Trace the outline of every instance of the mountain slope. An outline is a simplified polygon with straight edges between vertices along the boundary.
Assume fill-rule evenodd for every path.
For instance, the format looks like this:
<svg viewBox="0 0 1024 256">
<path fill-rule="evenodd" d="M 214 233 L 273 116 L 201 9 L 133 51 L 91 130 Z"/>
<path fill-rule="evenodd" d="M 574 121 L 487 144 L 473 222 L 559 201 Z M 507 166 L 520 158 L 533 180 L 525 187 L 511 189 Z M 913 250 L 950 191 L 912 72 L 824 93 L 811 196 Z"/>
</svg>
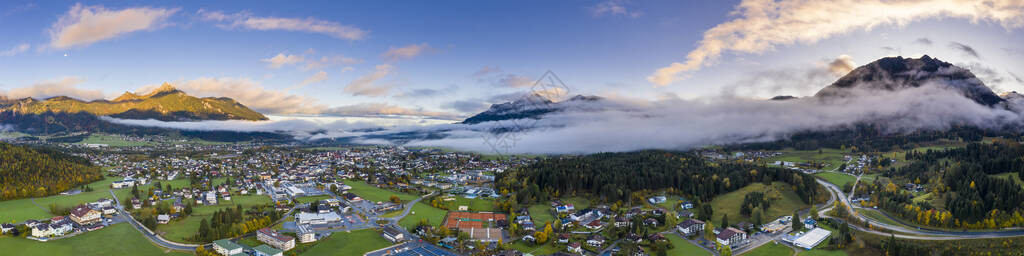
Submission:
<svg viewBox="0 0 1024 256">
<path fill-rule="evenodd" d="M 944 86 L 958 91 L 965 96 L 982 105 L 992 106 L 1004 101 L 987 87 L 972 72 L 926 55 L 918 59 L 897 57 L 886 57 L 855 69 L 832 84 L 817 92 L 815 97 L 825 99 L 837 97 L 846 97 L 852 95 L 856 89 L 893 91 L 924 86 Z"/>
<path fill-rule="evenodd" d="M 596 104 L 590 104 L 601 102 L 603 98 L 596 96 L 588 96 L 578 95 L 564 101 L 554 102 L 545 97 L 536 94 L 532 94 L 515 101 L 491 105 L 490 109 L 472 116 L 464 120 L 462 124 L 476 124 L 484 122 L 529 118 L 538 119 L 547 114 L 554 112 L 563 111 L 571 108 L 592 109 L 601 107 Z"/>
<path fill-rule="evenodd" d="M 29 197 L 41 197 L 55 194 L 102 178 L 99 168 L 91 164 L 88 160 L 51 150 L 40 148 L 35 149 L 22 146 L 18 146 L 0 142 L 0 166 L 0 200 L 5 200 Z"/>
<path fill-rule="evenodd" d="M 138 95 L 128 92 L 112 101 L 98 100 L 87 102 L 63 96 L 55 97 L 43 100 L 28 98 L 17 100 L 10 100 L 0 106 L 0 111 L 10 111 L 21 114 L 66 113 L 76 113 L 83 112 L 99 116 L 108 116 L 127 119 L 154 119 L 166 121 L 205 120 L 268 120 L 265 116 L 246 107 L 230 98 L 215 98 L 211 97 L 199 98 L 188 95 L 166 83 L 147 95 Z"/>
</svg>

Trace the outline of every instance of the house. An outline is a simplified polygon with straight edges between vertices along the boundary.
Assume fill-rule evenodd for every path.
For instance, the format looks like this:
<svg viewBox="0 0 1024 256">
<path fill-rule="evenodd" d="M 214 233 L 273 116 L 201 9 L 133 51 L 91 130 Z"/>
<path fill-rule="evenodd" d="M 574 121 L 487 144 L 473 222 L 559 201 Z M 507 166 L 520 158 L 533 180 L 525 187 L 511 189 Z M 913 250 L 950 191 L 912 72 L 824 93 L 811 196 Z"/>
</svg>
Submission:
<svg viewBox="0 0 1024 256">
<path fill-rule="evenodd" d="M 340 200 L 333 198 L 330 198 L 322 200 L 321 204 L 327 205 L 331 207 L 339 207 L 341 202 L 340 201 Z"/>
<path fill-rule="evenodd" d="M 357 195 L 353 193 L 346 193 L 342 195 L 350 202 L 358 202 L 363 200 L 362 198 Z"/>
<path fill-rule="evenodd" d="M 167 224 L 170 220 L 170 216 L 166 214 L 161 214 L 157 216 L 157 223 L 160 224 Z"/>
<path fill-rule="evenodd" d="M 35 225 L 32 229 L 31 235 L 35 237 L 47 237 L 51 235 L 52 231 L 49 224 L 41 223 L 42 224 Z"/>
<path fill-rule="evenodd" d="M 735 246 L 741 244 L 746 241 L 748 235 L 744 232 L 735 228 L 730 227 L 723 230 L 717 234 L 716 239 L 719 243 L 725 246 Z"/>
<path fill-rule="evenodd" d="M 667 239 L 660 233 L 654 233 L 649 235 L 648 235 L 647 239 L 650 241 L 655 242 L 665 240 Z"/>
<path fill-rule="evenodd" d="M 681 210 L 677 212 L 677 219 L 689 218 L 693 218 L 695 215 L 695 214 L 688 210 Z"/>
<path fill-rule="evenodd" d="M 595 230 L 601 229 L 603 225 L 602 224 L 599 220 L 594 220 L 585 225 L 586 227 L 590 229 Z"/>
<path fill-rule="evenodd" d="M 743 221 L 740 222 L 736 224 L 736 226 L 739 229 L 744 231 L 749 232 L 754 229 L 755 225 L 751 223 Z"/>
<path fill-rule="evenodd" d="M 657 220 L 653 218 L 648 218 L 643 221 L 645 222 L 643 222 L 645 226 L 656 226 L 659 224 Z"/>
<path fill-rule="evenodd" d="M 816 226 L 816 222 L 813 218 L 807 217 L 803 222 L 805 228 L 810 229 L 814 229 Z"/>
<path fill-rule="evenodd" d="M 214 241 L 213 246 L 214 251 L 221 255 L 228 256 L 237 255 L 243 253 L 243 247 L 233 242 L 228 239 L 223 239 Z"/>
<path fill-rule="evenodd" d="M 648 199 L 648 201 L 652 204 L 659 204 L 663 203 L 667 201 L 667 198 L 664 196 L 656 196 Z"/>
<path fill-rule="evenodd" d="M 299 225 L 297 226 L 298 230 L 297 234 L 300 243 L 307 243 L 314 242 L 316 241 L 316 237 L 315 233 L 310 225 Z"/>
<path fill-rule="evenodd" d="M 692 202 L 688 201 L 683 201 L 685 202 L 680 203 L 680 208 L 684 210 L 694 209 L 694 205 Z"/>
<path fill-rule="evenodd" d="M 634 243 L 641 243 L 643 238 L 639 235 L 634 233 L 629 233 L 623 238 L 627 241 Z"/>
<path fill-rule="evenodd" d="M 404 240 L 405 238 L 403 233 L 399 230 L 391 226 L 388 226 L 383 229 L 383 233 L 382 234 L 385 238 L 393 243 L 397 243 Z"/>
<path fill-rule="evenodd" d="M 0 224 L 0 234 L 5 234 L 15 229 L 15 227 L 13 224 L 7 223 L 3 223 L 5 224 Z"/>
<path fill-rule="evenodd" d="M 140 209 L 142 206 L 142 204 L 140 200 L 136 198 L 132 198 L 134 199 L 131 199 L 132 208 L 135 209 Z"/>
<path fill-rule="evenodd" d="M 567 251 L 572 253 L 581 254 L 582 252 L 581 244 L 578 242 L 573 242 L 567 246 Z"/>
<path fill-rule="evenodd" d="M 615 221 L 614 226 L 617 228 L 626 227 L 630 226 L 631 222 L 630 224 L 629 219 L 623 216 L 619 216 L 615 218 Z"/>
<path fill-rule="evenodd" d="M 185 206 L 181 203 L 175 202 L 172 207 L 174 212 L 183 212 L 185 207 L 183 207 Z"/>
<path fill-rule="evenodd" d="M 681 233 L 687 236 L 694 235 L 699 232 L 704 230 L 705 222 L 695 219 L 689 219 L 684 221 L 676 226 L 676 229 Z"/>
<path fill-rule="evenodd" d="M 102 214 L 105 216 L 113 216 L 113 215 L 117 214 L 117 209 L 111 206 L 112 207 L 106 207 L 102 208 Z"/>
<path fill-rule="evenodd" d="M 595 235 L 590 236 L 586 242 L 589 245 L 595 247 L 600 247 L 604 244 L 605 240 L 605 238 L 599 234 L 595 234 Z"/>
<path fill-rule="evenodd" d="M 81 225 L 89 225 L 101 221 L 101 212 L 90 208 L 84 205 L 79 205 L 70 211 L 70 216 L 71 220 Z"/>
<path fill-rule="evenodd" d="M 567 233 L 561 233 L 563 234 L 559 234 L 558 238 L 557 243 L 560 243 L 565 244 L 569 242 L 570 235 Z"/>
<path fill-rule="evenodd" d="M 268 228 L 263 228 L 257 231 L 257 240 L 279 249 L 287 251 L 295 247 L 295 240 L 293 237 L 281 234 L 275 230 Z"/>
<path fill-rule="evenodd" d="M 283 255 L 283 251 L 266 245 L 261 245 L 253 248 L 254 254 L 256 256 L 281 256 Z"/>
</svg>

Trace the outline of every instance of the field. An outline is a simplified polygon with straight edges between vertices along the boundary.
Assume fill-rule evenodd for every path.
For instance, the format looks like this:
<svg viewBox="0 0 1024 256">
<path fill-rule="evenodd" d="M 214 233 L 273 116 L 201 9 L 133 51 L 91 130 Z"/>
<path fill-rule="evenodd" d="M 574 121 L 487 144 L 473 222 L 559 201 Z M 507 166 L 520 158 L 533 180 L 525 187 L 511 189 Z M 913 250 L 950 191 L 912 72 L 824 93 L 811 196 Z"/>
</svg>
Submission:
<svg viewBox="0 0 1024 256">
<path fill-rule="evenodd" d="M 533 221 L 539 225 L 543 225 L 546 223 L 555 221 L 555 216 L 553 216 L 551 212 L 551 208 L 549 204 L 536 204 L 529 207 L 528 211 L 530 214 Z"/>
<path fill-rule="evenodd" d="M 295 198 L 296 201 L 300 203 L 309 203 L 326 199 L 332 198 L 331 196 L 327 195 L 322 195 L 318 196 L 308 196 Z"/>
<path fill-rule="evenodd" d="M 151 142 L 139 141 L 127 141 L 120 137 L 104 134 L 92 133 L 78 144 L 105 144 L 111 147 L 119 147 L 142 146 L 147 146 L 155 144 Z"/>
<path fill-rule="evenodd" d="M 550 255 L 560 251 L 565 252 L 567 246 L 562 244 L 557 244 L 552 241 L 550 241 L 542 245 L 536 245 L 532 242 L 525 242 L 521 240 L 517 240 L 509 245 L 509 248 L 518 250 L 524 253 L 535 255 Z"/>
<path fill-rule="evenodd" d="M 314 246 L 306 251 L 303 255 L 362 255 L 368 252 L 386 247 L 392 245 L 374 230 L 361 230 L 349 233 L 343 232 L 338 232 L 319 242 Z"/>
<path fill-rule="evenodd" d="M 193 255 L 189 252 L 171 252 L 167 253 L 162 249 L 152 244 L 137 231 L 128 224 L 116 224 L 100 230 L 65 239 L 46 242 L 39 242 L 22 238 L 15 238 L 7 236 L 0 237 L 0 248 L 3 248 L 3 255 L 35 256 L 76 255 L 88 256 L 93 255 L 99 256 L 112 255 L 169 255 L 178 256 Z"/>
<path fill-rule="evenodd" d="M 762 246 L 741 255 L 744 256 L 774 256 L 793 255 L 793 249 L 783 245 L 770 242 L 763 245 Z"/>
<path fill-rule="evenodd" d="M 271 198 L 261 195 L 248 195 L 244 196 L 238 195 L 232 196 L 232 201 L 225 201 L 221 200 L 218 205 L 211 206 L 199 205 L 194 207 L 192 216 L 179 220 L 174 220 L 167 224 L 158 226 L 156 231 L 163 233 L 163 237 L 169 240 L 179 242 L 185 242 L 185 238 L 192 236 L 197 232 L 202 219 L 210 217 L 218 210 L 236 206 L 240 204 L 245 208 L 258 205 L 271 204 Z"/>
<path fill-rule="evenodd" d="M 671 235 L 667 235 L 668 240 L 673 244 L 674 248 L 667 251 L 667 255 L 706 255 L 710 256 L 712 254 L 707 251 L 685 240 L 677 235 L 673 234 Z"/>
<path fill-rule="evenodd" d="M 817 176 L 831 183 L 836 185 L 841 188 L 846 184 L 851 184 L 856 181 L 856 177 L 843 173 L 827 171 L 826 172 L 822 172 L 815 174 Z"/>
<path fill-rule="evenodd" d="M 485 211 L 490 212 L 497 211 L 494 206 L 495 200 L 488 198 L 478 198 L 470 199 L 460 196 L 451 196 L 456 200 L 452 201 L 443 202 L 448 205 L 448 209 L 455 210 L 459 209 L 458 206 L 468 206 L 470 211 Z"/>
<path fill-rule="evenodd" d="M 21 222 L 30 219 L 37 219 L 48 218 L 52 216 L 49 212 L 49 207 L 52 203 L 63 208 L 69 208 L 81 204 L 95 201 L 101 198 L 111 198 L 108 190 L 111 183 L 120 178 L 114 178 L 106 177 L 105 179 L 88 184 L 95 191 L 88 192 L 84 192 L 74 195 L 56 195 L 34 199 L 38 206 L 32 202 L 30 198 L 4 201 L 0 202 L 0 219 L 3 223 L 16 222 Z"/>
<path fill-rule="evenodd" d="M 412 200 L 418 198 L 418 196 L 405 193 L 388 190 L 375 187 L 376 186 L 369 185 L 362 181 L 354 180 L 345 180 L 344 184 L 351 186 L 352 188 L 349 192 L 355 193 L 364 199 L 376 202 L 389 201 L 391 195 L 397 195 L 401 200 L 406 201 Z"/>
<path fill-rule="evenodd" d="M 816 249 L 812 250 L 806 251 L 801 250 L 798 254 L 800 256 L 845 256 L 849 255 L 844 251 L 840 250 L 831 250 Z"/>
<path fill-rule="evenodd" d="M 721 216 L 728 214 L 730 223 L 736 223 L 747 218 L 742 217 L 739 212 L 741 204 L 745 195 L 751 192 L 763 192 L 770 197 L 775 194 L 780 198 L 771 202 L 771 207 L 765 213 L 764 220 L 771 220 L 781 216 L 792 215 L 793 211 L 801 208 L 810 207 L 803 203 L 788 184 L 780 182 L 774 182 L 770 187 L 760 183 L 754 183 L 735 191 L 715 197 L 711 202 L 715 218 L 713 220 L 717 226 L 721 224 Z M 770 188 L 772 191 L 765 191 Z"/>
<path fill-rule="evenodd" d="M 781 161 L 801 163 L 822 163 L 827 164 L 823 169 L 830 170 L 846 162 L 843 155 L 848 154 L 849 150 L 830 149 L 826 148 L 819 154 L 818 150 L 808 151 L 803 151 L 788 149 L 780 151 L 779 152 L 783 153 L 781 156 L 773 157 L 766 160 L 770 163 L 776 161 Z"/>
<path fill-rule="evenodd" d="M 422 202 L 418 202 L 413 207 L 409 215 L 399 221 L 399 225 L 405 228 L 409 229 L 416 226 L 420 221 L 422 219 L 427 218 L 430 224 L 435 226 L 441 224 L 447 213 L 447 211 L 433 207 Z"/>
</svg>

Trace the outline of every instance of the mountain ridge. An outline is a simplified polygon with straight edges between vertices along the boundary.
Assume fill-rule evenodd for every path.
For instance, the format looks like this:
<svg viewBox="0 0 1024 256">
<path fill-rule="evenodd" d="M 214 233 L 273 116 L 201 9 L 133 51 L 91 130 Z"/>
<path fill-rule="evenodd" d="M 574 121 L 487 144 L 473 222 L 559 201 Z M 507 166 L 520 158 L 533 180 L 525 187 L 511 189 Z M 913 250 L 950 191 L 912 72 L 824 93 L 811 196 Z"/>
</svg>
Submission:
<svg viewBox="0 0 1024 256">
<path fill-rule="evenodd" d="M 22 114 L 63 113 L 74 113 L 83 112 L 99 116 L 109 116 L 117 118 L 134 119 L 154 119 L 164 121 L 226 120 L 244 120 L 255 121 L 268 120 L 265 116 L 229 98 L 206 97 L 202 98 L 191 96 L 179 90 L 168 83 L 164 83 L 149 93 L 141 95 L 130 92 L 126 92 L 112 101 L 108 100 L 101 100 L 85 101 L 65 96 L 58 96 L 40 100 L 30 97 L 19 99 L 8 100 L 0 105 L 0 111 L 9 111 Z"/>
</svg>

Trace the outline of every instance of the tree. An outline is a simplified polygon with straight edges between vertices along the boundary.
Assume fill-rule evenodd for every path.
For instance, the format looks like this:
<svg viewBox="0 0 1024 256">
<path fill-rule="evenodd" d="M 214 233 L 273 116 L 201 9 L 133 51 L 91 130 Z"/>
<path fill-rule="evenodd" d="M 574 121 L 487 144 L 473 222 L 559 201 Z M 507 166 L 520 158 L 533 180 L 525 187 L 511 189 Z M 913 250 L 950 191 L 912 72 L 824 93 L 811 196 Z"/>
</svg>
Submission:
<svg viewBox="0 0 1024 256">
<path fill-rule="evenodd" d="M 724 228 L 731 226 L 729 225 L 728 214 L 724 214 L 721 221 L 721 226 Z"/>
<path fill-rule="evenodd" d="M 200 235 L 201 239 L 202 240 L 206 240 L 206 235 L 210 233 L 210 228 L 208 223 L 206 219 L 202 219 L 200 225 L 198 233 Z"/>
<path fill-rule="evenodd" d="M 538 231 L 534 233 L 534 237 L 536 240 L 536 244 L 543 244 L 546 242 L 547 242 L 548 237 L 547 236 L 544 232 Z"/>
<path fill-rule="evenodd" d="M 795 231 L 802 230 L 803 228 L 803 223 L 798 212 L 796 211 L 794 211 L 792 218 L 792 229 Z"/>
<path fill-rule="evenodd" d="M 716 241 L 715 236 L 713 231 L 715 227 L 714 226 L 711 221 L 707 221 L 706 223 L 705 221 L 704 231 L 705 239 L 709 241 Z"/>
<path fill-rule="evenodd" d="M 812 205 L 809 211 L 809 217 L 815 219 L 817 219 L 819 215 L 819 211 L 816 205 Z"/>
<path fill-rule="evenodd" d="M 397 204 L 400 203 L 401 203 L 401 199 L 396 195 L 391 195 L 390 197 L 390 201 Z"/>
</svg>

